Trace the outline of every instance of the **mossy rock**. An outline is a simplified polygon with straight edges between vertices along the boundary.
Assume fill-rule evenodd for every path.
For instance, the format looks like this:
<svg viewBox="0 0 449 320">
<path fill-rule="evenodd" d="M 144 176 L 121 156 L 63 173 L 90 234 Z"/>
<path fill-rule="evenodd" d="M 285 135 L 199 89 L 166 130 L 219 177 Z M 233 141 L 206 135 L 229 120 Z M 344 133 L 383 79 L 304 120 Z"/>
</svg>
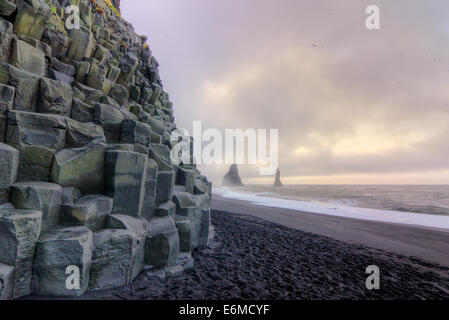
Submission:
<svg viewBox="0 0 449 320">
<path fill-rule="evenodd" d="M 14 30 L 16 34 L 25 36 L 29 36 L 39 40 L 41 39 L 44 31 L 44 29 L 51 14 L 51 9 L 45 1 L 41 0 L 34 0 L 32 6 L 25 2 L 19 7 L 16 18 L 14 24 Z"/>
<path fill-rule="evenodd" d="M 14 13 L 17 8 L 16 4 L 8 0 L 0 0 L 0 15 L 5 16 L 9 16 L 13 13 Z"/>
</svg>

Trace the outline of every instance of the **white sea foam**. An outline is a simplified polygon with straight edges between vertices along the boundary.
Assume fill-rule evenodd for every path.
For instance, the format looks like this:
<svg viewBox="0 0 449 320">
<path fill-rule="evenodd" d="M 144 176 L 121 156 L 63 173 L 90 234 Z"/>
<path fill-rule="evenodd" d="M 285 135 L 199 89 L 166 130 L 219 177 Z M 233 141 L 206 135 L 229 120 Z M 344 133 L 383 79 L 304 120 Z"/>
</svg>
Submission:
<svg viewBox="0 0 449 320">
<path fill-rule="evenodd" d="M 259 206 L 271 207 L 288 209 L 318 214 L 358 219 L 373 221 L 413 225 L 435 228 L 445 229 L 449 229 L 449 216 L 415 213 L 399 211 L 393 211 L 353 207 L 337 204 L 333 204 L 321 202 L 303 201 L 277 198 L 257 195 L 252 193 L 223 187 L 213 189 L 213 192 L 223 197 L 246 201 Z"/>
</svg>

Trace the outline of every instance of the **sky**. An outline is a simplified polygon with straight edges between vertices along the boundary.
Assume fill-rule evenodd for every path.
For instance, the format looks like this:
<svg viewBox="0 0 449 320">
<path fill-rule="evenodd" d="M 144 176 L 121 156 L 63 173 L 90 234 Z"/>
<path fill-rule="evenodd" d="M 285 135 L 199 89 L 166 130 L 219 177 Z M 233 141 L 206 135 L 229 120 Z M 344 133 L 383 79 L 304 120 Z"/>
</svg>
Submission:
<svg viewBox="0 0 449 320">
<path fill-rule="evenodd" d="M 151 50 L 159 62 L 164 89 L 170 94 L 178 127 L 190 130 L 194 120 L 201 120 L 203 128 L 279 129 L 279 165 L 284 183 L 291 184 L 449 184 L 449 0 L 368 0 L 212 0 L 123 0 L 121 6 L 123 17 L 132 23 L 138 33 L 147 35 Z M 239 171 L 245 183 L 272 183 L 274 177 L 261 177 L 256 165 L 242 165 Z M 380 8 L 380 30 L 368 30 L 365 26 L 367 6 L 375 4 Z M 199 167 L 213 182 L 219 182 L 228 169 L 223 165 L 203 165 Z"/>
</svg>

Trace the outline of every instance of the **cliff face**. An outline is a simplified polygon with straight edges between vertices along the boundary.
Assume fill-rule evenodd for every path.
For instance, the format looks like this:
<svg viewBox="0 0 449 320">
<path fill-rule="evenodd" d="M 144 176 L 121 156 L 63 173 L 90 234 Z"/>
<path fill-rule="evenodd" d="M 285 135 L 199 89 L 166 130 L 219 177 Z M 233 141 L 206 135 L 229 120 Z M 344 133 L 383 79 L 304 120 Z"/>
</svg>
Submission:
<svg viewBox="0 0 449 320">
<path fill-rule="evenodd" d="M 28 295 L 65 296 L 79 296 L 87 291 L 123 286 L 131 283 L 145 265 L 173 274 L 192 264 L 189 254 L 194 248 L 207 246 L 209 240 L 211 183 L 192 165 L 174 165 L 170 160 L 170 134 L 175 128 L 172 105 L 159 77 L 157 60 L 152 56 L 146 37 L 137 35 L 130 24 L 119 16 L 119 0 L 0 0 L 0 299 L 16 298 Z M 63 9 L 70 5 L 79 6 L 80 29 L 68 29 L 66 21 L 72 17 Z"/>
</svg>

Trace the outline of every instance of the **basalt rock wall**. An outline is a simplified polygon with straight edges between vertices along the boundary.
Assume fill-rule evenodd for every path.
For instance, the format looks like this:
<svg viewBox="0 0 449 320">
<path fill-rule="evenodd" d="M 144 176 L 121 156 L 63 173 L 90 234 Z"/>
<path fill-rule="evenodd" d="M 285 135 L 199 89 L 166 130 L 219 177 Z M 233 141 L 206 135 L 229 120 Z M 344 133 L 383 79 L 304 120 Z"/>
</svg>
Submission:
<svg viewBox="0 0 449 320">
<path fill-rule="evenodd" d="M 132 26 L 120 16 L 119 1 L 101 0 L 0 0 L 0 300 L 35 295 L 66 297 L 83 295 L 87 290 L 99 290 L 128 285 L 144 270 L 175 275 L 192 266 L 191 251 L 208 245 L 211 238 L 210 211 L 211 184 L 192 164 L 172 164 L 169 153 L 175 143 L 169 138 L 175 128 L 172 104 L 159 76 L 157 60 L 153 57 L 146 38 L 135 33 Z M 79 28 L 73 28 L 74 16 L 67 6 L 76 6 L 79 10 Z"/>
</svg>

